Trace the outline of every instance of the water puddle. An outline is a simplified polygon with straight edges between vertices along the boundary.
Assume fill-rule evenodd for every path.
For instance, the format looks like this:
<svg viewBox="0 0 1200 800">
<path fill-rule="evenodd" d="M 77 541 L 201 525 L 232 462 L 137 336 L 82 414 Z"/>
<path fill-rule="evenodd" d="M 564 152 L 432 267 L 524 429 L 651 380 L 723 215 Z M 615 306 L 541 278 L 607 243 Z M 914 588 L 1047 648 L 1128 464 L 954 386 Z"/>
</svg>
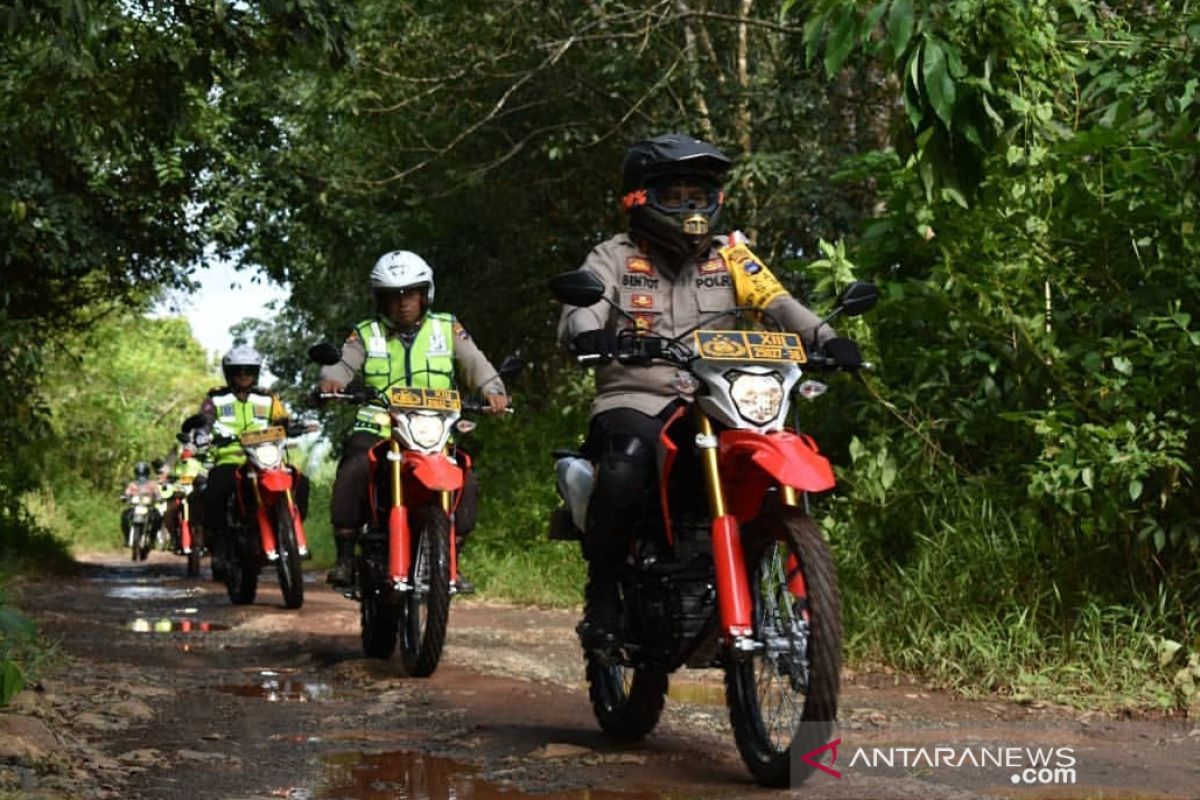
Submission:
<svg viewBox="0 0 1200 800">
<path fill-rule="evenodd" d="M 115 587 L 104 591 L 107 596 L 119 599 L 134 600 L 183 599 L 191 597 L 198 593 L 198 589 L 174 588 L 152 585 L 125 585 Z"/>
<path fill-rule="evenodd" d="M 710 706 L 724 707 L 726 703 L 725 688 L 722 683 L 708 683 L 692 681 L 673 681 L 669 683 L 668 697 L 678 702 Z"/>
<path fill-rule="evenodd" d="M 242 697 L 261 699 L 270 702 L 315 702 L 336 699 L 336 695 L 331 684 L 294 679 L 280 676 L 276 673 L 262 674 L 261 679 L 252 684 L 228 685 L 216 687 L 220 691 Z"/>
<path fill-rule="evenodd" d="M 513 787 L 479 778 L 477 768 L 453 759 L 408 751 L 382 753 L 363 753 L 353 752 L 334 754 L 325 758 L 325 781 L 314 797 L 335 800 L 446 800 L 451 797 L 466 800 L 520 800 L 525 797 L 540 800 L 670 800 L 670 796 L 657 793 L 631 793 L 589 789 L 533 794 L 522 792 Z"/>
<path fill-rule="evenodd" d="M 210 622 L 205 620 L 161 618 L 156 619 L 144 618 L 137 618 L 128 623 L 126 627 L 133 632 L 158 634 L 167 633 L 208 633 L 229 630 L 229 624 Z"/>
</svg>

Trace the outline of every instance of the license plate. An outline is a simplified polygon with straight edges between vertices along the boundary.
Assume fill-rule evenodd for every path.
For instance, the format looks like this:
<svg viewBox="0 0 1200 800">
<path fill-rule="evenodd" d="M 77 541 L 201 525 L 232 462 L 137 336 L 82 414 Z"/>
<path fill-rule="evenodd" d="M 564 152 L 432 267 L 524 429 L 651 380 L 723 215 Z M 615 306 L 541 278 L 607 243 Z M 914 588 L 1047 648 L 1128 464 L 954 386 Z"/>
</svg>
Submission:
<svg viewBox="0 0 1200 800">
<path fill-rule="evenodd" d="M 415 409 L 441 411 L 456 411 L 462 408 L 459 392 L 455 390 L 399 387 L 393 387 L 389 393 L 389 402 L 391 406 L 406 409 Z"/>
<path fill-rule="evenodd" d="M 242 445 L 255 445 L 264 443 L 284 440 L 287 438 L 285 428 L 281 426 L 273 426 L 262 430 L 246 432 L 241 434 L 239 438 Z"/>
<path fill-rule="evenodd" d="M 743 362 L 763 361 L 805 363 L 807 358 L 801 338 L 798 334 L 787 332 L 698 330 L 694 332 L 695 351 L 700 357 L 710 360 L 727 360 Z"/>
</svg>

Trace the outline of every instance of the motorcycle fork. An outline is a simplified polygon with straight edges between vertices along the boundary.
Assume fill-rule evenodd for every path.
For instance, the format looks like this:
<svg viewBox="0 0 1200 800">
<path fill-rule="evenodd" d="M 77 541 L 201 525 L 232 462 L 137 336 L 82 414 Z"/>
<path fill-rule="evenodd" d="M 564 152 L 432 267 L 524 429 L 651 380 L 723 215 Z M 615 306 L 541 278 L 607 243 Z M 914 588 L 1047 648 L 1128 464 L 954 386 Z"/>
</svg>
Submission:
<svg viewBox="0 0 1200 800">
<path fill-rule="evenodd" d="M 192 541 L 190 525 L 190 517 L 189 504 L 186 496 L 180 502 L 180 530 L 181 548 L 184 554 L 190 554 L 192 546 Z"/>
<path fill-rule="evenodd" d="M 746 575 L 745 559 L 737 519 L 727 512 L 718 459 L 718 441 L 709 418 L 697 406 L 693 406 L 698 434 L 696 440 L 700 453 L 712 521 L 711 525 L 720 621 L 726 643 L 738 650 L 753 650 L 750 591 Z"/>
<path fill-rule="evenodd" d="M 447 515 L 450 521 L 449 532 L 449 555 L 450 581 L 452 588 L 457 580 L 457 553 L 456 540 L 455 517 L 453 509 L 453 499 L 451 491 L 442 491 L 441 496 L 441 505 L 443 510 Z"/>
<path fill-rule="evenodd" d="M 402 456 L 399 444 L 393 439 L 390 443 L 388 458 L 391 470 L 392 494 L 393 504 L 389 515 L 388 536 L 389 573 L 395 589 L 403 591 L 413 588 L 408 579 L 411 566 L 410 545 L 410 534 L 407 516 L 407 509 L 404 505 L 403 490 L 401 477 L 402 463 Z"/>
<path fill-rule="evenodd" d="M 263 500 L 263 494 L 260 488 L 257 475 L 252 473 L 250 477 L 256 502 L 256 518 L 259 530 L 262 550 L 268 561 L 275 561 L 278 557 L 274 532 L 266 506 Z"/>
<path fill-rule="evenodd" d="M 301 516 L 295 502 L 291 488 L 287 488 L 286 493 L 287 507 L 292 521 L 298 554 L 302 557 L 307 557 L 308 551 L 306 537 Z"/>
</svg>

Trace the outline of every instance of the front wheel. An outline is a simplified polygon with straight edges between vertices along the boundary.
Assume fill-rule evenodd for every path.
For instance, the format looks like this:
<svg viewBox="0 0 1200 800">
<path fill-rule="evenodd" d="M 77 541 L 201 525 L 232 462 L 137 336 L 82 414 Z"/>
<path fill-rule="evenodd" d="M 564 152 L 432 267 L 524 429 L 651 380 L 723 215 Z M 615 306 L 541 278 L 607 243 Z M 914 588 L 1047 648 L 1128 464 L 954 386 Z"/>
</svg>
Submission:
<svg viewBox="0 0 1200 800">
<path fill-rule="evenodd" d="M 797 509 L 785 508 L 753 522 L 745 532 L 745 554 L 752 599 L 754 637 L 763 648 L 749 655 L 727 654 L 726 690 L 731 722 L 739 753 L 756 780 L 764 786 L 779 787 L 796 786 L 815 769 L 805 763 L 793 763 L 793 754 L 809 753 L 827 743 L 836 717 L 840 681 L 842 622 L 835 567 L 817 524 Z"/>
<path fill-rule="evenodd" d="M 404 599 L 403 617 L 400 621 L 400 656 L 404 672 L 410 677 L 427 677 L 436 670 L 443 650 L 448 620 L 450 591 L 449 556 L 450 520 L 439 505 L 430 504 L 416 510 L 410 517 L 412 525 L 412 588 Z"/>
<path fill-rule="evenodd" d="M 286 609 L 300 608 L 303 604 L 304 595 L 303 576 L 301 565 L 301 559 L 296 541 L 295 532 L 290 510 L 286 504 L 278 504 L 276 508 L 276 542 L 278 557 L 276 564 L 279 581 Z"/>
</svg>

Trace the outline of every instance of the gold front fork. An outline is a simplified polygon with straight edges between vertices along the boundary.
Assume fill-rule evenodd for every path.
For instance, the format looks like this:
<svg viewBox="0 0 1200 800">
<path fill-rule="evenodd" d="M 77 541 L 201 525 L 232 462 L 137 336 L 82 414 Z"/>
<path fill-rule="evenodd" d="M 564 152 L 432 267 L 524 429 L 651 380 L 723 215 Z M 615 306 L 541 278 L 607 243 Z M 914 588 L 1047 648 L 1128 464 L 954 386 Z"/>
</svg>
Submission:
<svg viewBox="0 0 1200 800">
<path fill-rule="evenodd" d="M 794 506 L 798 505 L 798 498 L 796 490 L 793 486 L 782 486 L 782 501 L 785 506 Z"/>
<path fill-rule="evenodd" d="M 700 448 L 706 487 L 712 518 L 717 519 L 726 515 L 725 503 L 718 465 L 717 443 L 711 422 L 698 405 L 694 404 L 694 413 Z"/>
</svg>

